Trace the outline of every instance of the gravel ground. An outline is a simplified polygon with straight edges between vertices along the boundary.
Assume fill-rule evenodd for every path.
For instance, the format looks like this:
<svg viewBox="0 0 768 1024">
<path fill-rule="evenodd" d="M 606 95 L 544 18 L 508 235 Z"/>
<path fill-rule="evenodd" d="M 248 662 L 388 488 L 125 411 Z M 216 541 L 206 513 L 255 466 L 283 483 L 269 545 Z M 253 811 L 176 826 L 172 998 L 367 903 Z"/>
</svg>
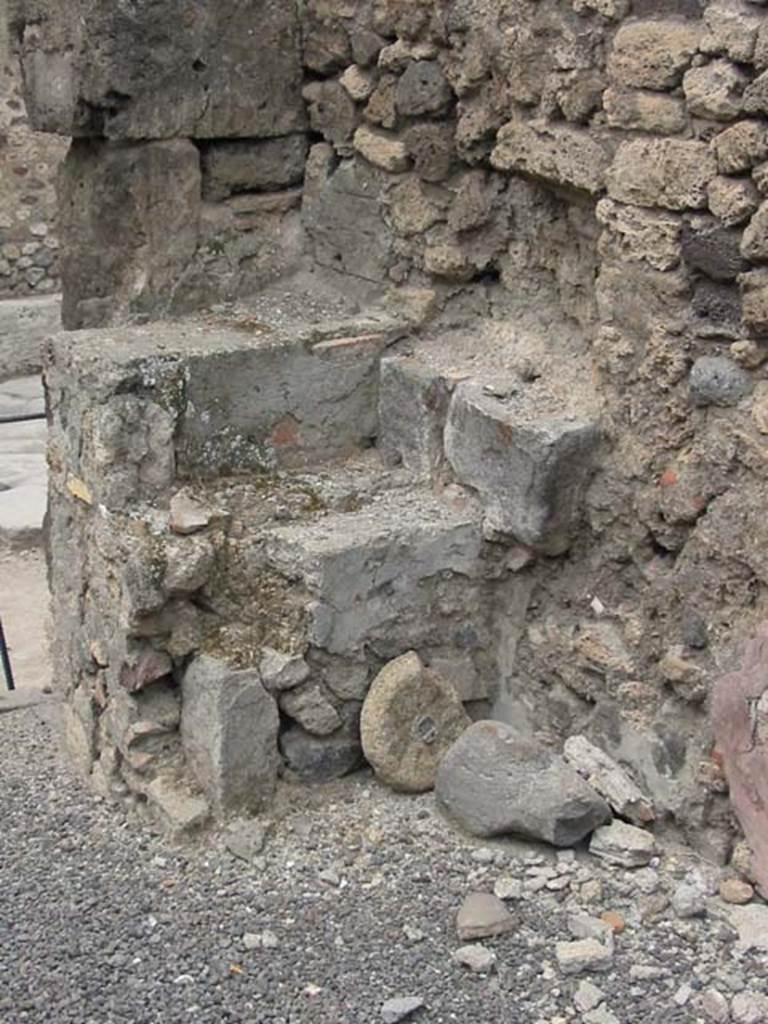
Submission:
<svg viewBox="0 0 768 1024">
<path fill-rule="evenodd" d="M 669 852 L 659 866 L 631 872 L 609 867 L 581 853 L 576 859 L 506 841 L 484 846 L 454 832 L 435 810 L 433 797 L 394 797 L 365 774 L 328 787 L 285 789 L 262 853 L 248 863 L 228 853 L 222 835 L 176 847 L 97 799 L 67 772 L 58 752 L 55 703 L 0 715 L 3 778 L 0 784 L 0 1021 L 157 1024 L 243 1022 L 370 1024 L 382 1020 L 381 1004 L 395 996 L 419 996 L 425 1004 L 411 1019 L 426 1022 L 636 1024 L 767 1019 L 741 1015 L 744 1004 L 768 990 L 768 953 L 744 950 L 726 919 L 727 907 L 712 898 L 702 919 L 678 919 L 666 899 L 692 864 Z M 501 877 L 517 879 L 525 895 L 507 904 L 517 923 L 513 933 L 483 942 L 498 958 L 495 972 L 476 975 L 450 958 L 462 943 L 456 938 L 455 914 L 466 893 L 492 889 Z M 617 937 L 610 971 L 564 978 L 556 965 L 555 942 L 570 939 L 568 913 L 580 909 L 597 916 L 608 909 L 622 915 L 627 926 Z M 581 1014 L 572 1002 L 578 985 L 587 979 L 605 994 L 599 1009 Z M 704 993 L 713 986 L 736 1011 L 731 1018 L 707 1016 Z"/>
</svg>

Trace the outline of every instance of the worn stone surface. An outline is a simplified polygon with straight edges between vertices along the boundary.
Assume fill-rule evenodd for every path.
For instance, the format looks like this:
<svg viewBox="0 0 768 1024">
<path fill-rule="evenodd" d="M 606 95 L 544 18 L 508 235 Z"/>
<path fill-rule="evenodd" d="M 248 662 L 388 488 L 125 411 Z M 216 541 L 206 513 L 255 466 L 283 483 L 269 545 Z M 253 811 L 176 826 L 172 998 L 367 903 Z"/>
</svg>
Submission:
<svg viewBox="0 0 768 1024">
<path fill-rule="evenodd" d="M 183 675 L 181 737 L 185 755 L 198 781 L 219 813 L 225 813 L 240 809 L 261 810 L 271 799 L 276 781 L 278 759 L 277 742 L 279 720 L 275 700 L 265 691 L 257 674 L 251 671 L 234 672 L 225 665 L 205 656 L 195 660 Z"/>
<path fill-rule="evenodd" d="M 622 143 L 618 149 L 615 160 L 607 174 L 608 193 L 611 198 L 635 205 L 652 207 L 656 206 L 671 210 L 700 209 L 707 204 L 706 188 L 717 172 L 714 158 L 705 144 L 698 141 L 666 140 L 634 140 Z"/>
<path fill-rule="evenodd" d="M 110 139 L 255 137 L 284 135 L 303 125 L 300 91 L 301 75 L 298 14 L 294 6 L 262 0 L 245 8 L 234 0 L 218 0 L 203 7 L 188 4 L 182 12 L 152 3 L 132 6 L 129 11 L 118 5 L 77 2 L 74 11 L 49 0 L 31 0 L 22 6 L 21 55 L 27 104 L 34 128 L 73 136 L 102 136 Z M 253 32 L 254 18 L 258 18 L 258 38 Z"/>
<path fill-rule="evenodd" d="M 611 817 L 608 806 L 597 793 L 558 757 L 517 736 L 513 730 L 499 722 L 481 721 L 470 726 L 442 760 L 438 772 L 436 790 L 439 801 L 451 816 L 473 834 L 487 836 L 515 833 L 543 840 L 558 846 L 569 846 Z"/>
<path fill-rule="evenodd" d="M 394 789 L 410 792 L 421 792 L 433 788 L 439 764 L 446 752 L 471 722 L 453 686 L 432 670 L 425 668 L 415 652 L 409 652 L 385 666 L 373 681 L 363 705 L 361 717 L 361 739 L 364 754 L 379 778 Z"/>
<path fill-rule="evenodd" d="M 237 140 L 207 144 L 202 150 L 202 186 L 204 198 L 211 200 L 219 200 L 239 192 L 258 191 L 268 192 L 289 187 L 302 182 L 308 146 L 305 134 L 293 134 L 281 138 L 253 141 Z"/>
<path fill-rule="evenodd" d="M 459 938 L 464 941 L 487 938 L 507 933 L 515 928 L 515 920 L 502 901 L 492 894 L 484 892 L 472 892 L 464 900 L 457 914 L 456 927 Z"/>
<path fill-rule="evenodd" d="M 567 126 L 534 123 L 510 122 L 499 131 L 491 161 L 496 170 L 521 171 L 556 184 L 572 186 L 590 193 L 597 193 L 604 187 L 606 171 L 610 162 L 609 152 L 599 139 L 592 138 L 587 132 Z"/>
</svg>

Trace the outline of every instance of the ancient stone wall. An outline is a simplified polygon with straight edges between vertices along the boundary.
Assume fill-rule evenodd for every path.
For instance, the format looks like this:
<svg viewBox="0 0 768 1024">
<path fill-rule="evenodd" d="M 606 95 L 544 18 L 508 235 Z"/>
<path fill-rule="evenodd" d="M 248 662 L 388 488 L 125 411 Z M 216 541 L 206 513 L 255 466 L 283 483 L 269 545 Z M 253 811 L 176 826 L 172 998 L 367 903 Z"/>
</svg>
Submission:
<svg viewBox="0 0 768 1024">
<path fill-rule="evenodd" d="M 415 331 L 410 347 L 376 369 L 378 415 L 357 425 L 385 460 L 404 466 L 417 487 L 439 494 L 457 485 L 481 501 L 482 563 L 498 551 L 505 571 L 526 580 L 525 598 L 510 617 L 506 647 L 484 664 L 496 713 L 550 746 L 582 731 L 635 770 L 663 817 L 720 859 L 728 856 L 733 837 L 725 778 L 707 719 L 710 688 L 766 614 L 765 436 L 768 431 L 768 12 L 762 0 L 315 0 L 299 5 L 262 3 L 252 23 L 232 19 L 233 4 L 188 5 L 183 39 L 152 4 L 82 6 L 83 20 L 62 19 L 56 4 L 29 0 L 20 35 L 32 123 L 74 137 L 62 179 L 64 322 L 75 328 L 180 312 L 239 297 L 301 265 L 327 275 L 341 293 L 381 295 Z M 294 445 L 302 418 L 290 401 L 259 441 Z M 158 468 L 143 449 L 128 493 Z M 79 499 L 61 484 L 62 523 Z M 60 387 L 62 431 L 67 427 L 69 385 Z M 241 403 L 233 437 L 250 436 Z M 62 454 L 62 481 L 83 473 Z M 162 429 L 193 443 L 194 436 L 160 419 Z M 271 61 L 250 60 L 265 40 Z M 170 460 L 184 473 L 185 448 Z M 428 659 L 429 643 L 407 641 Z"/>
<path fill-rule="evenodd" d="M 59 290 L 58 257 L 59 246 L 56 219 L 55 180 L 58 168 L 66 150 L 64 141 L 31 130 L 24 105 L 20 67 L 14 52 L 9 24 L 3 18 L 3 30 L 0 34 L 0 297 L 49 294 Z"/>
</svg>

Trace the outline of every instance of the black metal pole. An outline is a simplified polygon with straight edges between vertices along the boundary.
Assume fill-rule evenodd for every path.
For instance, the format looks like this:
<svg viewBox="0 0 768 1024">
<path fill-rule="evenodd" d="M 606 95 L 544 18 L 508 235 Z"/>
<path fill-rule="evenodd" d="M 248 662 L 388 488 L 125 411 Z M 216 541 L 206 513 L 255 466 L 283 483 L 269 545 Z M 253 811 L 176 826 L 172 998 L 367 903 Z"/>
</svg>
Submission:
<svg viewBox="0 0 768 1024">
<path fill-rule="evenodd" d="M 15 691 L 15 685 L 10 658 L 6 640 L 2 624 L 2 619 L 0 619 L 0 660 L 2 664 L 8 691 Z"/>
</svg>

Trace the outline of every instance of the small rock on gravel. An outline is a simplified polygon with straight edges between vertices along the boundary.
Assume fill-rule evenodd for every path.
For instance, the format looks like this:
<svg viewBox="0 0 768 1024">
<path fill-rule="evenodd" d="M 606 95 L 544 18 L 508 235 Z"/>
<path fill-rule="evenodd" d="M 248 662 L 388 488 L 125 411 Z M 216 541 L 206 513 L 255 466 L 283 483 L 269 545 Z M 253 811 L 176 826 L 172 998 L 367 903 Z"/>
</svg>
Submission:
<svg viewBox="0 0 768 1024">
<path fill-rule="evenodd" d="M 749 903 L 752 899 L 754 895 L 754 888 L 748 883 L 736 878 L 730 878 L 722 881 L 719 887 L 719 895 L 726 902 L 730 904 L 741 905 Z"/>
<path fill-rule="evenodd" d="M 600 1005 L 604 998 L 604 994 L 601 989 L 588 980 L 582 980 L 579 984 L 574 996 L 574 1005 L 577 1011 L 581 1013 L 586 1013 Z"/>
<path fill-rule="evenodd" d="M 475 973 L 490 973 L 495 966 L 497 958 L 495 952 L 478 943 L 462 946 L 452 954 L 452 958 L 458 963 L 468 968 Z"/>
<path fill-rule="evenodd" d="M 703 917 L 706 913 L 706 891 L 701 883 L 694 881 L 684 881 L 677 886 L 671 896 L 671 904 L 676 915 L 681 918 Z"/>
<path fill-rule="evenodd" d="M 469 940 L 499 935 L 512 931 L 515 927 L 515 920 L 505 907 L 504 903 L 492 894 L 483 892 L 473 892 L 466 897 L 458 912 L 456 922 L 458 935 L 461 940 Z"/>
<path fill-rule="evenodd" d="M 607 946 L 592 937 L 572 942 L 560 942 L 556 944 L 556 959 L 561 972 L 566 975 L 570 975 L 593 971 L 604 971 L 611 968 L 613 957 L 612 950 Z"/>
<path fill-rule="evenodd" d="M 611 863 L 626 867 L 639 867 L 647 865 L 655 854 L 655 843 L 653 835 L 644 830 L 620 821 L 615 821 L 608 825 L 597 829 L 591 839 L 589 849 L 593 855 Z"/>
<path fill-rule="evenodd" d="M 512 877 L 506 876 L 498 879 L 494 885 L 494 895 L 501 900 L 518 900 L 523 898 L 524 891 L 523 882 L 519 879 Z"/>
<path fill-rule="evenodd" d="M 739 992 L 733 999 L 731 1007 L 732 1020 L 737 1024 L 765 1024 L 768 1020 L 768 996 L 759 993 L 749 992 Z"/>
<path fill-rule="evenodd" d="M 388 1000 L 381 1006 L 381 1017 L 384 1024 L 395 1024 L 410 1017 L 425 1005 L 421 997 L 415 997 L 396 997 Z"/>
<path fill-rule="evenodd" d="M 639 826 L 655 820 L 655 813 L 651 800 L 645 796 L 626 771 L 602 750 L 593 744 L 583 735 L 568 737 L 564 745 L 564 754 L 566 761 L 582 775 L 593 788 L 604 797 L 615 812 Z"/>
<path fill-rule="evenodd" d="M 481 837 L 512 833 L 543 840 L 556 846 L 571 846 L 611 817 L 608 805 L 562 758 L 522 737 L 505 724 L 495 721 L 479 721 L 470 726 L 448 751 L 439 766 L 436 789 L 438 798 L 449 814 L 468 831 Z"/>
<path fill-rule="evenodd" d="M 711 1024 L 725 1024 L 729 1019 L 730 1013 L 728 1001 L 722 993 L 716 989 L 710 988 L 702 993 L 697 1003 L 698 1009 Z"/>
</svg>

